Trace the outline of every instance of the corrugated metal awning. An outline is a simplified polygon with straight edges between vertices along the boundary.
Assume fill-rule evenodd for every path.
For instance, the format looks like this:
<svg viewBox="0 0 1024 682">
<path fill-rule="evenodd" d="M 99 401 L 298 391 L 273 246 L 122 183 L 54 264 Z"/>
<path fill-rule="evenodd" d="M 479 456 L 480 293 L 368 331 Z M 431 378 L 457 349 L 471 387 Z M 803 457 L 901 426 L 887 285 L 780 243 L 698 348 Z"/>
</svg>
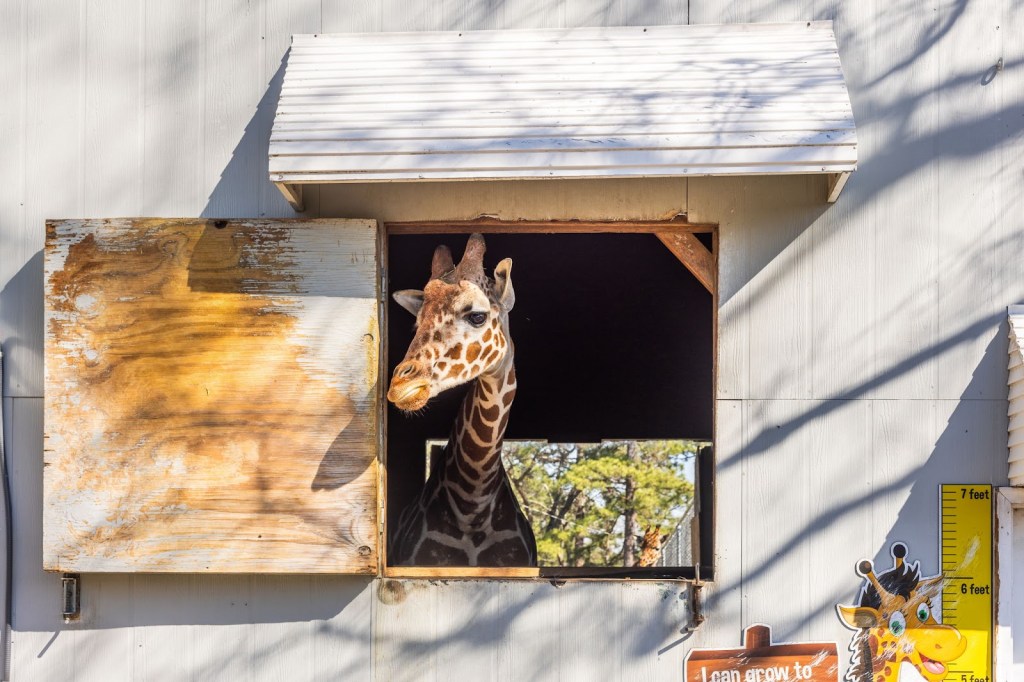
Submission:
<svg viewBox="0 0 1024 682">
<path fill-rule="evenodd" d="M 270 142 L 269 175 L 295 206 L 301 203 L 301 184 L 314 183 L 450 180 L 579 178 L 798 173 L 830 174 L 829 201 L 833 201 L 857 162 L 856 132 L 831 22 L 803 23 L 324 35 L 294 35 Z"/>
</svg>

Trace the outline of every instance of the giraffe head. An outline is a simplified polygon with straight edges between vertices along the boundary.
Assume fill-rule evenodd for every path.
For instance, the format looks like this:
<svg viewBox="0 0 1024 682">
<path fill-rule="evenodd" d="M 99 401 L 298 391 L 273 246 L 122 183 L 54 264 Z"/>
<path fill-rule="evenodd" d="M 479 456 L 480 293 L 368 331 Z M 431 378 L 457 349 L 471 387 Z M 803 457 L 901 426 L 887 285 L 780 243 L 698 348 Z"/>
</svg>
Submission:
<svg viewBox="0 0 1024 682">
<path fill-rule="evenodd" d="M 410 411 L 421 409 L 430 398 L 446 390 L 470 381 L 483 374 L 504 371 L 512 357 L 508 328 L 508 314 L 514 305 L 515 297 L 511 279 L 511 259 L 504 259 L 495 267 L 493 280 L 485 274 L 483 266 L 485 243 L 482 234 L 472 234 L 459 265 L 454 265 L 450 250 L 445 246 L 438 246 L 433 255 L 430 279 L 423 290 L 401 290 L 393 294 L 395 300 L 416 317 L 415 334 L 403 361 L 395 368 L 387 396 L 399 409 Z"/>
<path fill-rule="evenodd" d="M 897 541 L 890 549 L 894 562 L 893 568 L 876 575 L 871 561 L 863 560 L 857 566 L 857 573 L 865 580 L 855 606 L 837 605 L 838 614 L 846 626 L 859 632 L 850 648 L 855 652 L 847 679 L 868 679 L 877 682 L 899 679 L 901 667 L 909 664 L 923 679 L 934 682 L 945 679 L 948 673 L 948 663 L 962 655 L 968 642 L 956 628 L 938 623 L 930 602 L 941 593 L 943 578 L 942 574 L 925 579 L 921 578 L 918 562 L 906 563 L 907 546 Z"/>
</svg>

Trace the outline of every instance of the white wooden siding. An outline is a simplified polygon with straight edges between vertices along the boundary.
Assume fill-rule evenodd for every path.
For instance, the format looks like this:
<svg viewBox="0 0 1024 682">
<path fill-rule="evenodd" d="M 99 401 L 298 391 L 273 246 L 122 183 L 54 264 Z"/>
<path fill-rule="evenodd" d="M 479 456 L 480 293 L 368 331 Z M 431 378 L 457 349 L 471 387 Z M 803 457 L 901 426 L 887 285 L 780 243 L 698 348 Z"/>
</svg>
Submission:
<svg viewBox="0 0 1024 682">
<path fill-rule="evenodd" d="M 782 0 L 366 0 L 231 0 L 226 4 L 145 0 L 13 0 L 0 4 L 0 327 L 5 359 L 4 425 L 13 478 L 15 573 L 12 679 L 16 682 L 191 680 L 566 680 L 570 679 L 679 680 L 682 658 L 691 646 L 732 647 L 755 617 L 770 616 L 777 638 L 850 641 L 833 604 L 853 599 L 859 584 L 852 563 L 865 556 L 887 563 L 889 542 L 905 539 L 926 572 L 937 570 L 936 484 L 950 481 L 1007 483 L 1007 306 L 1024 301 L 1024 193 L 1020 192 L 1024 137 L 1024 5 L 1013 0 L 845 2 Z M 83 622 L 64 625 L 57 614 L 59 579 L 42 571 L 43 345 L 42 252 L 45 218 L 130 215 L 284 217 L 294 214 L 268 178 L 268 146 L 286 50 L 294 33 L 802 21 L 832 17 L 857 123 L 859 166 L 835 206 L 823 206 L 824 180 L 811 176 L 531 182 L 350 184 L 306 188 L 307 217 L 464 220 L 486 212 L 509 218 L 656 218 L 680 212 L 721 224 L 717 430 L 717 581 L 703 590 L 706 621 L 693 635 L 685 633 L 687 591 L 676 584 L 553 586 L 545 582 L 406 582 L 407 600 L 391 605 L 380 581 L 349 577 L 85 575 Z M 785 463 L 806 469 L 787 479 L 772 469 Z"/>
<path fill-rule="evenodd" d="M 850 172 L 857 164 L 856 132 L 831 22 L 772 24 L 328 35 L 295 35 L 289 55 L 269 148 L 271 180 L 281 184 L 410 180 L 608 177 Z"/>
<path fill-rule="evenodd" d="M 1009 462 L 1008 478 L 1011 485 L 1024 485 L 1024 306 L 1018 305 L 1009 307 L 1009 354 L 1008 377 L 1008 440 Z"/>
</svg>

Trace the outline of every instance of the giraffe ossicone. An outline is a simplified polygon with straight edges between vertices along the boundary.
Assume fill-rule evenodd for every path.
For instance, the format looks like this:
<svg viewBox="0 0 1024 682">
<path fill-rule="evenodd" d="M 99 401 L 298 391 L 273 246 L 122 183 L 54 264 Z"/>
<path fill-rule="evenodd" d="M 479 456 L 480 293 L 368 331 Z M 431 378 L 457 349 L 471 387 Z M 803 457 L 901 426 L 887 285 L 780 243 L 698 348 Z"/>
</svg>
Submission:
<svg viewBox="0 0 1024 682">
<path fill-rule="evenodd" d="M 906 563 L 907 545 L 897 541 L 889 548 L 893 559 L 893 568 L 876 574 L 871 560 L 863 560 L 856 565 L 857 572 L 864 580 L 855 606 L 836 605 L 837 612 L 846 627 L 857 631 L 850 645 L 851 664 L 845 678 L 849 682 L 892 682 L 919 677 L 930 682 L 937 682 L 946 678 L 949 673 L 949 663 L 962 656 L 968 642 L 955 627 L 940 623 L 933 611 L 932 600 L 940 595 L 944 578 L 942 574 L 922 579 L 918 562 Z"/>
<path fill-rule="evenodd" d="M 397 526 L 390 531 L 389 557 L 391 565 L 444 566 L 536 566 L 536 545 L 533 531 L 515 496 L 501 459 L 502 443 L 516 387 L 513 346 L 509 334 L 509 314 L 515 302 L 510 259 L 503 260 L 495 267 L 493 280 L 485 274 L 483 263 L 485 244 L 482 234 L 471 235 L 462 258 L 456 266 L 447 246 L 437 246 L 432 259 L 431 276 L 423 291 L 405 290 L 393 293 L 394 300 L 416 317 L 415 334 L 402 362 L 395 367 L 387 397 L 399 409 L 411 413 L 424 407 L 431 398 L 448 389 L 473 382 L 457 414 L 443 456 L 432 461 L 430 475 L 419 496 L 402 511 Z"/>
</svg>

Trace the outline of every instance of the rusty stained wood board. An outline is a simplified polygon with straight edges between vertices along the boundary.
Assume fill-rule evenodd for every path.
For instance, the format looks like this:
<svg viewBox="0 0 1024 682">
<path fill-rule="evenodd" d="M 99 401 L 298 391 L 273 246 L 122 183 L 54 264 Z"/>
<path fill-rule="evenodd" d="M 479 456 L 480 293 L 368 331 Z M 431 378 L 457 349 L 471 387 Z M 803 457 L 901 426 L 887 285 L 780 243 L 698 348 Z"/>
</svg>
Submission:
<svg viewBox="0 0 1024 682">
<path fill-rule="evenodd" d="M 148 572 L 375 573 L 377 568 L 378 237 L 374 220 L 243 221 L 122 219 L 50 221 L 47 225 L 45 276 L 46 338 L 44 517 L 44 569 L 57 571 Z"/>
</svg>

